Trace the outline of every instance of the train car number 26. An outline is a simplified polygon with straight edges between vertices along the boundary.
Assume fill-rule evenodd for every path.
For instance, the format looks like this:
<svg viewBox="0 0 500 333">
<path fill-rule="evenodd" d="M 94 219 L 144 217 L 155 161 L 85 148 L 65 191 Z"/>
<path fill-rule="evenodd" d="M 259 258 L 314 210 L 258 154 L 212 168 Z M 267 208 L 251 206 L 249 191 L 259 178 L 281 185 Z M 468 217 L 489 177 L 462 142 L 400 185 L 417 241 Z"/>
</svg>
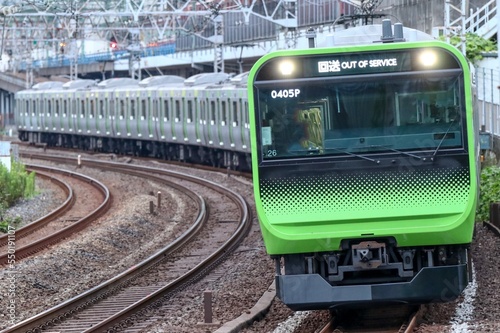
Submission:
<svg viewBox="0 0 500 333">
<path fill-rule="evenodd" d="M 271 96 L 273 99 L 280 98 L 289 98 L 298 97 L 298 96 L 300 93 L 300 89 L 284 89 L 282 90 L 272 90 L 271 92 Z"/>
</svg>

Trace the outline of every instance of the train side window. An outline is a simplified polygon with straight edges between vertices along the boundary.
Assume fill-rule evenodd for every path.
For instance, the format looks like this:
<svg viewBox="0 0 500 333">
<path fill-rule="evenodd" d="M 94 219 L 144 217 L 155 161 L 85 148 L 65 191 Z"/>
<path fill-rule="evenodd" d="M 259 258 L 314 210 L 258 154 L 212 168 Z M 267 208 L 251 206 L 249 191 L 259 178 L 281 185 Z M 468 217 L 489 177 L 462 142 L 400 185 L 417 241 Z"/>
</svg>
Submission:
<svg viewBox="0 0 500 333">
<path fill-rule="evenodd" d="M 30 104 L 28 100 L 26 100 L 25 103 L 25 116 L 28 116 L 30 109 Z"/>
<path fill-rule="evenodd" d="M 224 126 L 226 125 L 227 121 L 227 105 L 226 101 L 221 101 L 221 125 Z"/>
<path fill-rule="evenodd" d="M 187 103 L 187 123 L 191 123 L 191 122 L 193 118 L 193 104 L 191 100 L 188 100 Z"/>
<path fill-rule="evenodd" d="M 47 103 L 47 117 L 50 117 L 51 115 L 52 109 L 52 105 L 51 100 L 48 100 Z"/>
<path fill-rule="evenodd" d="M 93 100 L 91 100 L 90 103 L 89 117 L 92 118 L 94 118 L 95 114 L 95 105 Z"/>
<path fill-rule="evenodd" d="M 71 109 L 72 117 L 75 118 L 77 117 L 77 101 L 73 99 L 71 104 Z"/>
<path fill-rule="evenodd" d="M 147 100 L 143 99 L 141 101 L 141 106 L 140 110 L 141 116 L 141 120 L 145 120 L 146 118 L 147 102 Z"/>
<path fill-rule="evenodd" d="M 237 101 L 233 101 L 232 105 L 233 117 L 233 127 L 237 127 L 239 122 L 238 117 L 239 112 L 238 103 Z"/>
<path fill-rule="evenodd" d="M 104 102 L 105 101 L 101 100 L 99 102 L 99 119 L 102 119 L 104 116 Z"/>
<path fill-rule="evenodd" d="M 119 119 L 124 119 L 125 113 L 125 102 L 122 100 L 120 100 Z"/>
<path fill-rule="evenodd" d="M 130 120 L 131 120 L 135 119 L 136 115 L 136 101 L 133 99 L 131 99 L 130 102 Z"/>
<path fill-rule="evenodd" d="M 213 125 L 215 124 L 216 114 L 216 106 L 215 101 L 210 101 L 210 124 Z"/>
<path fill-rule="evenodd" d="M 66 117 L 67 115 L 67 111 L 68 105 L 67 100 L 64 100 L 63 103 L 63 108 L 62 113 L 63 117 Z"/>
<path fill-rule="evenodd" d="M 57 118 L 59 115 L 60 109 L 60 105 L 59 100 L 55 100 L 55 114 L 54 114 Z"/>
<path fill-rule="evenodd" d="M 35 117 L 36 111 L 36 100 L 34 100 L 32 104 L 32 111 L 31 109 L 32 113 L 32 117 Z"/>
<path fill-rule="evenodd" d="M 180 105 L 180 101 L 179 100 L 175 100 L 175 122 L 179 122 L 180 118 L 181 109 Z"/>
</svg>

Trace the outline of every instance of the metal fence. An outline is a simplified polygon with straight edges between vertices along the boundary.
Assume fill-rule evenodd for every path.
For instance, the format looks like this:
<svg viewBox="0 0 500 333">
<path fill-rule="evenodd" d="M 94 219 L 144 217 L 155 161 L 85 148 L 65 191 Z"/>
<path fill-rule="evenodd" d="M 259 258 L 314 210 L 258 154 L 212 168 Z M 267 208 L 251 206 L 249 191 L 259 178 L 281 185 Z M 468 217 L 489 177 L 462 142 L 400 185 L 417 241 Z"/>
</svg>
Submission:
<svg viewBox="0 0 500 333">
<path fill-rule="evenodd" d="M 478 100 L 477 107 L 477 112 L 479 112 L 479 125 L 484 127 L 485 131 L 490 133 L 496 136 L 500 136 L 500 71 L 498 70 L 478 67 L 475 72 L 475 78 L 477 89 L 477 96 Z"/>
</svg>

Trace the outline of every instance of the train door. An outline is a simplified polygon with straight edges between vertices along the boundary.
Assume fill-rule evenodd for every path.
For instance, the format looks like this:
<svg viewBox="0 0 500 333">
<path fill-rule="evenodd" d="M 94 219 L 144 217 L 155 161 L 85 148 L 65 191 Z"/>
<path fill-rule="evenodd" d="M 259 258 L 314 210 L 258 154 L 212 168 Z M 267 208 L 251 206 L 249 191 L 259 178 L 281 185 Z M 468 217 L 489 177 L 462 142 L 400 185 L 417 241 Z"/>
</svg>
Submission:
<svg viewBox="0 0 500 333">
<path fill-rule="evenodd" d="M 44 131 L 48 131 L 52 130 L 53 126 L 52 121 L 53 114 L 52 105 L 52 94 L 47 92 L 44 96 L 43 102 L 44 106 L 44 113 L 42 114 L 43 124 L 42 128 Z"/>
<path fill-rule="evenodd" d="M 79 124 L 78 113 L 78 102 L 77 97 L 75 93 L 72 93 L 71 96 L 69 103 L 70 107 L 71 118 L 70 131 L 75 132 L 73 133 L 78 133 Z"/>
<path fill-rule="evenodd" d="M 172 138 L 174 141 L 178 140 L 178 135 L 183 132 L 180 131 L 183 130 L 178 127 L 182 126 L 181 117 L 181 101 L 178 95 L 173 98 L 173 104 L 174 102 L 173 109 L 173 118 L 174 118 L 172 122 Z"/>
<path fill-rule="evenodd" d="M 218 100 L 220 104 L 219 112 L 220 110 L 219 118 L 218 127 L 220 143 L 221 146 L 229 147 L 232 141 L 230 136 L 231 128 L 229 119 L 230 111 L 229 109 L 230 105 L 229 100 L 223 97 Z"/>
<path fill-rule="evenodd" d="M 153 138 L 153 124 L 151 114 L 151 91 L 141 91 L 140 106 L 141 127 L 140 134 L 142 134 L 142 137 L 149 138 Z"/>
<path fill-rule="evenodd" d="M 207 128 L 209 140 L 208 142 L 209 146 L 214 146 L 214 145 L 218 146 L 220 142 L 218 135 L 217 122 L 217 112 L 218 110 L 217 99 L 211 96 L 207 100 Z"/>
<path fill-rule="evenodd" d="M 88 123 L 87 132 L 90 133 L 95 134 L 98 132 L 99 120 L 97 112 L 97 106 L 95 96 L 95 94 L 87 94 L 88 98 L 88 109 L 89 107 L 88 116 Z"/>
<path fill-rule="evenodd" d="M 39 130 L 37 131 L 43 130 L 44 126 L 44 120 L 43 118 L 45 110 L 44 109 L 44 93 L 37 95 L 36 96 L 37 103 L 36 108 L 36 130 Z"/>
<path fill-rule="evenodd" d="M 151 127 L 150 132 L 153 136 L 153 140 L 158 141 L 159 141 L 161 137 L 160 136 L 161 130 L 159 124 L 160 124 L 159 119 L 160 116 L 159 111 L 160 111 L 159 106 L 159 96 L 158 92 L 155 91 L 151 91 L 150 100 L 150 113 L 149 115 Z"/>
<path fill-rule="evenodd" d="M 195 110 L 195 105 L 194 101 L 193 96 L 189 96 L 184 100 L 185 104 L 184 125 L 184 131 L 185 141 L 186 139 L 191 143 L 197 142 L 198 136 L 196 128 L 197 128 L 196 123 L 194 120 Z"/>
<path fill-rule="evenodd" d="M 112 92 L 107 92 L 106 94 L 106 98 L 108 102 L 108 108 L 107 106 L 108 112 L 110 134 L 112 137 L 116 137 L 118 132 L 117 127 L 117 123 L 116 118 L 117 114 L 116 109 L 117 105 L 115 99 L 115 94 Z"/>
<path fill-rule="evenodd" d="M 161 138 L 169 141 L 171 140 L 172 132 L 172 125 L 170 124 L 171 118 L 171 105 L 169 95 L 170 94 L 166 93 L 165 94 L 162 99 L 161 107 L 160 128 L 161 134 Z"/>
<path fill-rule="evenodd" d="M 149 126 L 146 115 L 148 110 L 147 105 L 147 91 L 138 91 L 137 94 L 137 136 L 141 138 L 149 138 Z"/>
<path fill-rule="evenodd" d="M 22 95 L 20 94 L 16 96 L 16 104 L 15 113 L 17 128 L 20 130 L 26 130 L 28 125 L 27 123 L 29 112 L 29 110 L 30 106 L 29 101 L 24 94 Z M 24 137 L 21 139 L 25 139 Z"/>
<path fill-rule="evenodd" d="M 115 91 L 115 98 L 116 116 L 115 120 L 116 128 L 116 132 L 117 136 L 126 136 L 129 131 L 127 127 L 129 122 L 125 119 L 126 115 L 126 102 L 127 102 L 121 94 L 120 92 Z"/>
<path fill-rule="evenodd" d="M 231 102 L 231 145 L 232 148 L 241 149 L 241 129 L 240 108 L 239 102 L 241 102 L 236 93 L 232 97 Z"/>
<path fill-rule="evenodd" d="M 241 101 L 241 114 L 242 124 L 241 128 L 242 140 L 243 146 L 241 147 L 249 152 L 250 146 L 250 133 L 249 114 L 249 110 L 248 101 L 246 98 L 242 98 Z"/>
<path fill-rule="evenodd" d="M 54 126 L 54 130 L 56 130 L 59 132 L 63 130 L 62 106 L 62 104 L 61 94 L 59 93 L 58 93 L 56 95 L 55 93 L 54 106 L 54 122 L 55 120 Z"/>
<path fill-rule="evenodd" d="M 71 120 L 70 114 L 68 97 L 63 95 L 62 101 L 61 118 L 61 131 L 69 131 L 70 127 L 70 118 Z"/>
<path fill-rule="evenodd" d="M 104 134 L 109 134 L 108 126 L 109 124 L 109 119 L 107 118 L 106 105 L 106 100 L 102 94 L 96 93 L 95 94 L 96 105 L 97 111 L 97 117 L 96 122 L 97 134 L 103 135 Z"/>
<path fill-rule="evenodd" d="M 194 119 L 193 117 L 192 120 L 194 127 L 195 133 L 194 133 L 197 144 L 200 144 L 202 141 L 202 137 L 203 133 L 202 133 L 200 124 L 202 123 L 200 112 L 200 104 L 199 99 L 197 94 L 192 101 L 192 106 L 194 115 Z"/>
<path fill-rule="evenodd" d="M 16 102 L 15 115 L 15 122 L 17 125 L 18 130 L 22 130 L 26 129 L 26 122 L 28 113 L 29 103 L 22 95 L 18 95 L 17 98 Z"/>
<path fill-rule="evenodd" d="M 112 119 L 111 115 L 110 102 L 109 94 L 110 93 L 106 92 L 99 98 L 100 108 L 100 112 L 102 113 L 103 117 L 103 132 L 107 136 L 112 135 L 110 136 L 114 136 L 114 131 L 112 125 Z"/>
<path fill-rule="evenodd" d="M 210 133 L 207 126 L 207 121 L 208 105 L 205 94 L 202 95 L 204 96 L 200 96 L 200 100 L 199 111 L 200 113 L 199 118 L 199 122 L 201 126 L 202 130 L 202 143 L 205 147 L 209 145 L 210 137 Z"/>
<path fill-rule="evenodd" d="M 158 117 L 157 124 L 156 124 L 159 137 L 160 140 L 164 140 L 166 139 L 166 135 L 165 131 L 167 124 L 166 113 L 168 109 L 168 103 L 163 91 L 160 91 L 158 95 Z"/>
<path fill-rule="evenodd" d="M 32 101 L 31 106 L 32 104 L 31 111 L 31 115 L 30 119 L 31 121 L 30 126 L 32 130 L 37 130 L 39 122 L 38 121 L 38 104 L 39 102 L 35 95 Z"/>
</svg>

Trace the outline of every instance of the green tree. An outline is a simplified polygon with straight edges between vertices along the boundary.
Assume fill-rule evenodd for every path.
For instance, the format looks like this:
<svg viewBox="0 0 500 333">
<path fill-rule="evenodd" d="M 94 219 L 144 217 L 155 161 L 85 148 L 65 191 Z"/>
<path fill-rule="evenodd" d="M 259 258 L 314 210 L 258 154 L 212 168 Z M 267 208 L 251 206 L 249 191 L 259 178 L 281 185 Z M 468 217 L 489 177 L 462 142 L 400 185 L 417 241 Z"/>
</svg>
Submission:
<svg viewBox="0 0 500 333">
<path fill-rule="evenodd" d="M 497 45 L 493 41 L 484 38 L 474 33 L 467 32 L 465 37 L 466 43 L 466 56 L 470 62 L 474 64 L 483 58 L 483 53 L 488 52 L 497 51 Z M 450 38 L 450 44 L 457 46 L 461 43 L 461 37 L 456 35 Z M 444 36 L 440 36 L 442 40 L 445 40 Z"/>
</svg>

